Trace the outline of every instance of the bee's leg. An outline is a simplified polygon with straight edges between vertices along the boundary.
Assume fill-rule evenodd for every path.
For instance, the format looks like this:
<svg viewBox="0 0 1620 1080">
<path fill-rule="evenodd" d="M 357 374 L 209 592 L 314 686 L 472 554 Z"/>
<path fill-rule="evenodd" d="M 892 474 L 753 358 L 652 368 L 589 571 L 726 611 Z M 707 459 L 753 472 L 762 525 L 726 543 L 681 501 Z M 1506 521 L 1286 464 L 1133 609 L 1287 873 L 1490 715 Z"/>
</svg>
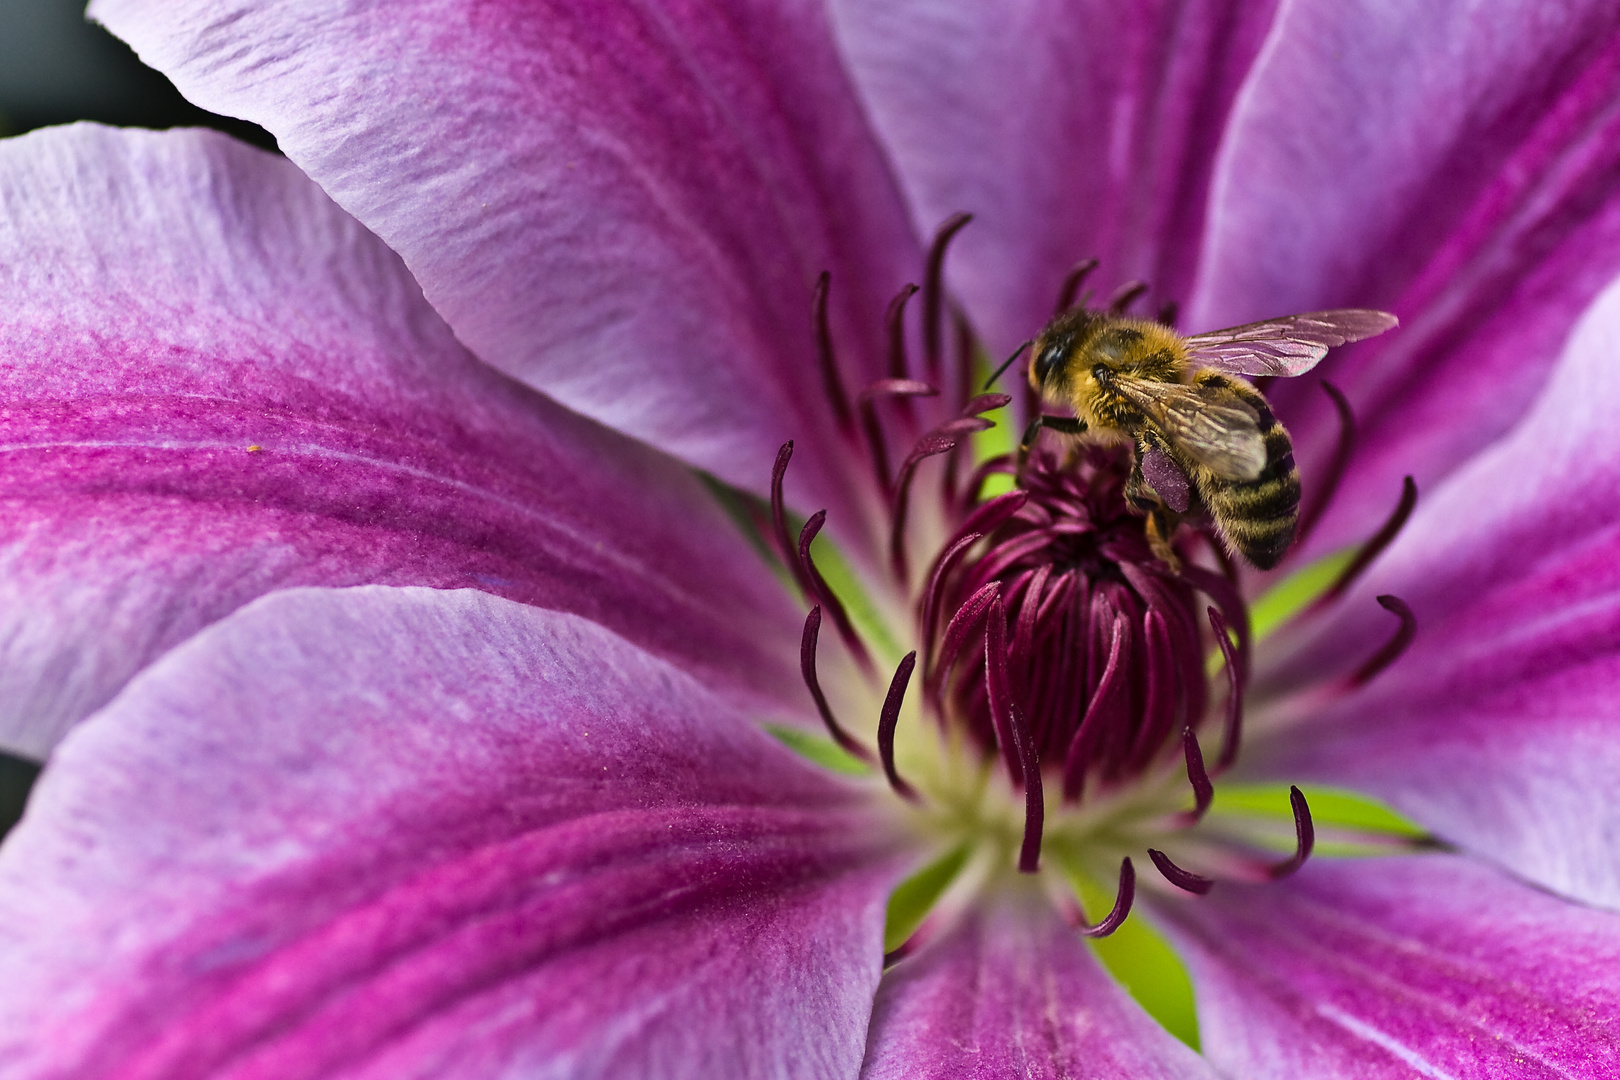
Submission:
<svg viewBox="0 0 1620 1080">
<path fill-rule="evenodd" d="M 1039 414 L 1031 420 L 1027 427 L 1020 445 L 1021 453 L 1026 453 L 1032 446 L 1040 431 L 1044 427 L 1063 434 L 1080 435 L 1088 429 L 1086 423 L 1078 418 Z"/>
</svg>

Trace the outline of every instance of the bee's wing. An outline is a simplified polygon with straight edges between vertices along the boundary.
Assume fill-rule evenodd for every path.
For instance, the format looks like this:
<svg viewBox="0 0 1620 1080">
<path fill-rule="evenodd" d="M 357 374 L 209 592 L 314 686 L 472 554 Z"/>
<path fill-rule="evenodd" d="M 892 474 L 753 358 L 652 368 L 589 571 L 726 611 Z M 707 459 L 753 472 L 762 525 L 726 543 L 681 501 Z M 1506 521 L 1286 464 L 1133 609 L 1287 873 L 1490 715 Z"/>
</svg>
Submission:
<svg viewBox="0 0 1620 1080">
<path fill-rule="evenodd" d="M 1255 411 L 1229 397 L 1219 399 L 1220 390 L 1190 385 L 1123 377 L 1112 379 L 1112 386 L 1136 406 L 1171 444 L 1224 479 L 1248 481 L 1258 478 L 1268 460 L 1265 444 L 1259 431 Z"/>
<path fill-rule="evenodd" d="M 1191 336 L 1184 339 L 1190 361 L 1196 366 L 1207 366 L 1231 374 L 1290 376 L 1302 375 L 1316 365 L 1331 347 L 1375 336 L 1397 325 L 1398 319 L 1390 313 L 1364 309 L 1344 309 L 1288 316 Z"/>
</svg>

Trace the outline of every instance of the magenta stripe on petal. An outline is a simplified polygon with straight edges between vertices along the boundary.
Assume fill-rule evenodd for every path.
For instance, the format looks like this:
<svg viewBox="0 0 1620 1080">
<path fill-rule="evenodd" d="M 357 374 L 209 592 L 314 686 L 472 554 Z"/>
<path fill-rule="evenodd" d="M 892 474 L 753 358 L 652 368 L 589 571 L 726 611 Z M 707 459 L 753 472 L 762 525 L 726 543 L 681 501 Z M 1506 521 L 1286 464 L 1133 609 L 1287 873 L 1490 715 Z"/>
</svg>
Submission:
<svg viewBox="0 0 1620 1080">
<path fill-rule="evenodd" d="M 807 485 L 801 507 L 830 506 L 839 527 L 854 530 L 851 497 L 818 362 L 810 312 L 818 274 L 831 271 L 829 310 L 845 385 L 859 387 L 882 373 L 884 303 L 923 263 L 898 193 L 843 74 L 820 4 L 812 0 L 741 4 L 607 4 L 591 0 L 392 0 L 342 5 L 205 0 L 107 0 L 92 12 L 201 105 L 264 124 L 290 158 L 402 255 L 433 304 L 478 356 L 581 412 L 763 493 L 776 447 L 799 439 L 794 483 Z"/>
<path fill-rule="evenodd" d="M 1044 1080 L 1079 1076 L 1101 1080 L 1213 1080 L 1215 1072 L 1133 1003 L 1090 954 L 1081 937 L 1056 914 L 1045 897 L 1032 889 L 988 898 L 964 914 L 955 928 L 888 972 L 879 991 L 862 1080 L 999 1080 L 1010 1077 Z"/>
<path fill-rule="evenodd" d="M 1282 10 L 1270 42 L 1235 106 L 1214 182 L 1197 295 L 1184 320 L 1193 331 L 1291 312 L 1353 305 L 1385 308 L 1402 318 L 1398 332 L 1330 357 L 1319 371 L 1345 392 L 1358 417 L 1359 443 L 1333 508 L 1312 537 L 1310 551 L 1327 551 L 1373 530 L 1411 473 L 1424 491 L 1512 426 L 1543 384 L 1572 325 L 1620 266 L 1620 9 L 1608 0 L 1512 0 L 1485 8 L 1443 3 L 1393 5 L 1362 0 L 1299 0 Z M 1292 429 L 1307 488 L 1327 468 L 1337 436 L 1333 407 L 1308 378 L 1272 386 L 1273 405 Z"/>
<path fill-rule="evenodd" d="M 1593 1080 L 1620 1072 L 1620 917 L 1560 900 L 1481 864 L 1457 856 L 1429 855 L 1377 860 L 1317 860 L 1285 884 L 1249 885 L 1225 883 L 1209 896 L 1188 902 L 1160 901 L 1155 906 L 1189 964 L 1197 994 L 1204 1052 L 1224 1074 L 1266 1080 L 1327 1076 L 1363 1079 L 1499 1077 Z"/>
<path fill-rule="evenodd" d="M 213 626 L 157 663 L 57 750 L 23 822 L 0 854 L 0 1055 L 9 1077 L 264 1076 L 818 1077 L 854 1074 L 880 969 L 884 895 L 902 868 L 865 792 L 813 770 L 685 675 L 589 622 L 468 591 L 371 588 L 282 591 Z"/>
<path fill-rule="evenodd" d="M 1247 744 L 1242 768 L 1288 782 L 1310 779 L 1355 787 L 1384 799 L 1448 841 L 1464 845 L 1549 888 L 1591 903 L 1620 909 L 1620 805 L 1613 796 L 1620 769 L 1620 696 L 1620 446 L 1614 435 L 1620 387 L 1620 287 L 1617 282 L 1582 321 L 1542 399 L 1517 430 L 1421 501 L 1399 539 L 1338 604 L 1322 627 L 1292 634 L 1289 656 L 1256 681 L 1259 698 L 1349 672 L 1389 638 L 1392 620 L 1374 598 L 1393 593 L 1411 606 L 1418 627 L 1411 648 L 1362 690 L 1314 712 L 1291 711 L 1282 729 Z"/>
<path fill-rule="evenodd" d="M 1088 284 L 1106 298 L 1117 285 L 1136 277 L 1151 284 L 1147 305 L 1188 298 L 1203 228 L 1207 189 L 1227 112 L 1272 20 L 1271 0 L 1134 4 L 1065 0 L 942 4 L 928 0 L 832 0 L 839 34 L 875 124 L 888 143 L 921 229 L 931 229 L 953 212 L 968 211 L 976 216 L 953 246 L 947 272 L 998 357 L 1037 331 L 1048 318 L 1070 267 L 1088 256 L 1102 261 Z"/>
<path fill-rule="evenodd" d="M 481 365 L 456 342 L 395 256 L 287 163 L 211 134 L 124 132 L 86 126 L 35 133 L 0 147 L 0 268 L 5 294 L 0 321 L 0 746 L 41 757 L 69 725 L 108 700 L 145 662 L 254 597 L 283 586 L 374 583 L 469 587 L 589 616 L 763 708 L 793 691 L 793 616 L 780 589 L 700 484 L 679 465 L 581 418 Z"/>
</svg>

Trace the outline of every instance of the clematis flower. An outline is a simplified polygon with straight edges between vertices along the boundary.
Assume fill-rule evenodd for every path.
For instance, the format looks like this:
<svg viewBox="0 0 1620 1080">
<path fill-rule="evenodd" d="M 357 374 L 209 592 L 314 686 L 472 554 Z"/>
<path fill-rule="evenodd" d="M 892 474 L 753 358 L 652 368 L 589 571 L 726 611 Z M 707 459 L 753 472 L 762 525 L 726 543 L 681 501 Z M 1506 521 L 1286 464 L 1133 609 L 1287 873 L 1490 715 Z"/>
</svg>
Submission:
<svg viewBox="0 0 1620 1080">
<path fill-rule="evenodd" d="M 1609 1076 L 1619 1057 L 1620 861 L 1614 847 L 1617 456 L 1609 432 L 1620 312 L 1620 25 L 1611 5 L 1176 5 L 737 2 L 709 6 L 104 0 L 91 11 L 203 106 L 265 124 L 287 161 L 202 133 L 63 128 L 0 143 L 4 468 L 0 736 L 48 764 L 24 820 L 0 848 L 0 1076 Z M 971 458 L 971 440 L 1027 403 L 979 392 L 987 364 L 1039 329 L 1089 256 L 1099 297 L 1179 307 L 1188 330 L 1331 306 L 1387 307 L 1403 328 L 1327 361 L 1327 378 L 1269 386 L 1307 482 L 1306 531 L 1281 594 L 1188 529 L 1177 569 L 1154 557 L 1122 494 L 1126 456 L 1057 442 Z M 1421 828 L 1421 838 L 1357 836 L 1386 855 L 1310 859 L 1316 822 L 1296 789 L 1285 851 L 1219 794 L 1241 784 L 1328 785 L 1380 799 Z M 1202 1057 L 1144 1013 L 1085 944 L 1121 926 L 1154 924 L 1180 951 L 1197 991 Z"/>
</svg>

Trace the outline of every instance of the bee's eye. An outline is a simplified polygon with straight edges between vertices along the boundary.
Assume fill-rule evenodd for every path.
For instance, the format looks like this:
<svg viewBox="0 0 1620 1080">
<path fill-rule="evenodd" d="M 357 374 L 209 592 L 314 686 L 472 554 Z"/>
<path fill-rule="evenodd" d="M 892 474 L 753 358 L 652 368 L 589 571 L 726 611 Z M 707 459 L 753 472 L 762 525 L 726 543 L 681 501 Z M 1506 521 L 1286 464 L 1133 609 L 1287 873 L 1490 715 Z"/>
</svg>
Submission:
<svg viewBox="0 0 1620 1080">
<path fill-rule="evenodd" d="M 1048 381 L 1060 362 L 1062 355 L 1062 350 L 1056 343 L 1049 346 L 1038 355 L 1034 368 L 1037 381 L 1043 385 Z"/>
</svg>

